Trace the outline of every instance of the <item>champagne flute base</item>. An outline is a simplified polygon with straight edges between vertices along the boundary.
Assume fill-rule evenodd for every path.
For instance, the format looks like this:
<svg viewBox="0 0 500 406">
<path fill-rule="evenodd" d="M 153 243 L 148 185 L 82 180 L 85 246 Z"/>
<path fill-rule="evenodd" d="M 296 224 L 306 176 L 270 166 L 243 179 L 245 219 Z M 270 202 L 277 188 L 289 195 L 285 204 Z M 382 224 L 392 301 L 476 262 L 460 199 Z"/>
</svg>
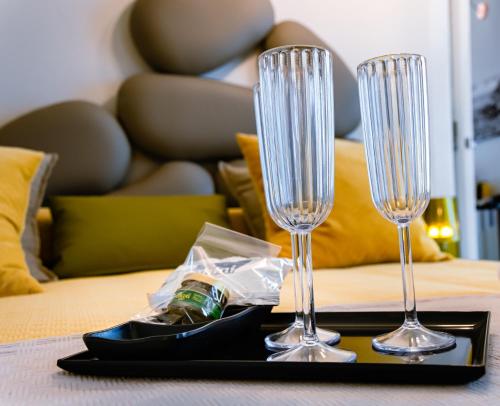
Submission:
<svg viewBox="0 0 500 406">
<path fill-rule="evenodd" d="M 300 344 L 304 333 L 304 324 L 296 321 L 285 330 L 265 336 L 265 345 L 268 350 L 273 351 L 284 351 Z M 326 344 L 333 345 L 337 344 L 340 340 L 340 335 L 338 332 L 318 328 L 315 330 L 320 341 Z"/>
<path fill-rule="evenodd" d="M 318 341 L 318 342 L 300 344 L 285 351 L 276 353 L 271 355 L 267 358 L 267 361 L 280 362 L 332 362 L 351 363 L 356 361 L 356 355 L 354 352 L 338 349 Z"/>
<path fill-rule="evenodd" d="M 400 328 L 392 332 L 375 337 L 372 341 L 373 348 L 378 351 L 391 354 L 400 355 L 421 354 L 447 350 L 453 348 L 456 342 L 455 337 L 449 334 L 431 330 L 425 327 L 418 322 L 410 323 L 405 322 Z"/>
</svg>

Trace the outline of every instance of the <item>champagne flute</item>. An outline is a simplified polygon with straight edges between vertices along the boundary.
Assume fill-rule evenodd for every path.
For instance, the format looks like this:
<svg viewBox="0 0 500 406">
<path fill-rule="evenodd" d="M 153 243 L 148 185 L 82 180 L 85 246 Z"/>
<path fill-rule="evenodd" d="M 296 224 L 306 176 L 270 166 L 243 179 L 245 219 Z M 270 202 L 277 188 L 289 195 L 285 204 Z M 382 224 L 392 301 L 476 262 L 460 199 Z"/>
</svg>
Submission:
<svg viewBox="0 0 500 406">
<path fill-rule="evenodd" d="M 396 224 L 398 228 L 403 285 L 404 314 L 405 318 L 403 325 L 395 331 L 375 337 L 372 341 L 373 347 L 379 351 L 396 354 L 409 354 L 429 352 L 446 349 L 455 345 L 455 338 L 448 334 L 431 330 L 420 324 L 417 317 L 410 236 L 410 225 L 412 221 L 423 214 L 430 200 L 430 177 L 428 116 L 426 62 L 423 56 L 411 54 L 393 54 L 370 59 L 359 65 L 357 69 L 363 132 L 372 199 L 377 210 L 388 220 Z"/>
<path fill-rule="evenodd" d="M 258 59 L 260 86 L 256 87 L 255 97 L 261 162 L 267 209 L 277 225 L 291 233 L 294 257 L 301 285 L 303 320 L 304 329 L 299 344 L 285 351 L 273 354 L 267 359 L 273 361 L 349 362 L 357 359 L 354 353 L 334 348 L 320 341 L 317 332 L 315 316 L 311 248 L 311 232 L 327 218 L 333 206 L 334 188 L 334 129 L 332 56 L 328 50 L 316 47 L 296 46 L 273 48 L 261 54 Z"/>
<path fill-rule="evenodd" d="M 269 335 L 265 337 L 265 342 L 266 348 L 272 351 L 282 351 L 300 344 L 304 333 L 303 306 L 303 288 L 300 277 L 300 264 L 298 256 L 299 242 L 299 235 L 295 232 L 291 232 L 291 246 L 293 267 L 292 268 L 294 295 L 295 311 L 295 320 L 289 327 L 284 330 Z M 316 332 L 321 342 L 331 345 L 336 345 L 340 340 L 340 334 L 335 331 L 327 330 L 317 327 Z M 260 110 L 260 85 L 256 84 L 253 90 L 255 111 L 258 133 L 263 134 L 263 127 L 261 123 Z"/>
</svg>

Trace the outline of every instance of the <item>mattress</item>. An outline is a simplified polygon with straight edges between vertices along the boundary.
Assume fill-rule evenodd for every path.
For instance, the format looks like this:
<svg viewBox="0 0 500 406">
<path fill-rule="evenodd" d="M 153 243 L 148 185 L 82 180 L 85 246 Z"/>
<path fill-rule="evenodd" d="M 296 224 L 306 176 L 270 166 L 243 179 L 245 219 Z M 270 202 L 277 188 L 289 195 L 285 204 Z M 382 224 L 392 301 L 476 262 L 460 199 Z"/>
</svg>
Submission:
<svg viewBox="0 0 500 406">
<path fill-rule="evenodd" d="M 46 283 L 44 293 L 0 298 L 0 342 L 4 343 L 27 339 L 76 334 L 102 329 L 124 322 L 147 307 L 147 293 L 156 291 L 171 271 L 158 270 L 118 275 L 69 279 Z M 339 305 L 345 310 L 346 306 L 384 302 L 401 299 L 401 272 L 399 264 L 381 264 L 353 268 L 316 270 L 314 274 L 316 305 L 317 309 Z M 496 294 L 500 294 L 500 262 L 484 261 L 470 261 L 457 259 L 438 263 L 415 263 L 416 291 L 418 299 Z M 280 304 L 274 311 L 293 311 L 293 283 L 289 276 L 282 290 Z"/>
</svg>

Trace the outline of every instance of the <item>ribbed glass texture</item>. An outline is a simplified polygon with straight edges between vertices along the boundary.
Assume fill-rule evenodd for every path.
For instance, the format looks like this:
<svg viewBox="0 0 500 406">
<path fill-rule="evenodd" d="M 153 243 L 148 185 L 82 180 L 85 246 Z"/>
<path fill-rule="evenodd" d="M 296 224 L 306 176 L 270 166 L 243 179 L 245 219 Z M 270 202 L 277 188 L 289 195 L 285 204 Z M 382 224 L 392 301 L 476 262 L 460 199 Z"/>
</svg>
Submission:
<svg viewBox="0 0 500 406">
<path fill-rule="evenodd" d="M 397 54 L 371 59 L 358 66 L 358 79 L 363 130 L 372 197 L 376 208 L 389 220 L 400 225 L 408 223 L 423 213 L 430 199 L 429 140 L 427 100 L 426 62 L 424 56 L 408 54 Z"/>
<path fill-rule="evenodd" d="M 260 88 L 256 92 L 256 110 L 260 110 L 260 115 L 257 119 L 259 128 L 259 141 L 265 191 L 268 210 L 274 221 L 281 227 L 289 231 L 310 231 L 323 222 L 329 214 L 333 206 L 334 192 L 334 123 L 332 58 L 329 51 L 319 48 L 294 46 L 273 49 L 262 54 L 259 58 Z"/>
</svg>

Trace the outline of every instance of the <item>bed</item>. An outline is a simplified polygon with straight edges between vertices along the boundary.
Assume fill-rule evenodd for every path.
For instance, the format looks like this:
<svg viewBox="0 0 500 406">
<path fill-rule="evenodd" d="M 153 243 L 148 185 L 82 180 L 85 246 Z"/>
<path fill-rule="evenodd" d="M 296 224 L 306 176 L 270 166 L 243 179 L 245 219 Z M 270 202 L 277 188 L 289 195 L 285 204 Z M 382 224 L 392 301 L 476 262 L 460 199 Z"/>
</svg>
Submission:
<svg viewBox="0 0 500 406">
<path fill-rule="evenodd" d="M 128 320 L 147 305 L 147 293 L 156 290 L 171 271 L 165 269 L 119 275 L 66 279 L 44 284 L 44 293 L 0 298 L 0 342 L 5 343 L 29 339 L 82 333 L 108 327 Z M 380 264 L 367 266 L 339 269 L 323 269 L 315 271 L 315 296 L 318 309 L 339 305 L 344 309 L 350 305 L 371 304 L 401 300 L 401 278 L 399 264 Z M 500 263 L 491 261 L 472 261 L 457 259 L 449 261 L 434 263 L 419 263 L 415 265 L 417 300 L 434 298 L 500 294 Z M 280 305 L 273 310 L 285 312 L 293 311 L 293 281 L 288 277 L 282 290 Z"/>
</svg>

